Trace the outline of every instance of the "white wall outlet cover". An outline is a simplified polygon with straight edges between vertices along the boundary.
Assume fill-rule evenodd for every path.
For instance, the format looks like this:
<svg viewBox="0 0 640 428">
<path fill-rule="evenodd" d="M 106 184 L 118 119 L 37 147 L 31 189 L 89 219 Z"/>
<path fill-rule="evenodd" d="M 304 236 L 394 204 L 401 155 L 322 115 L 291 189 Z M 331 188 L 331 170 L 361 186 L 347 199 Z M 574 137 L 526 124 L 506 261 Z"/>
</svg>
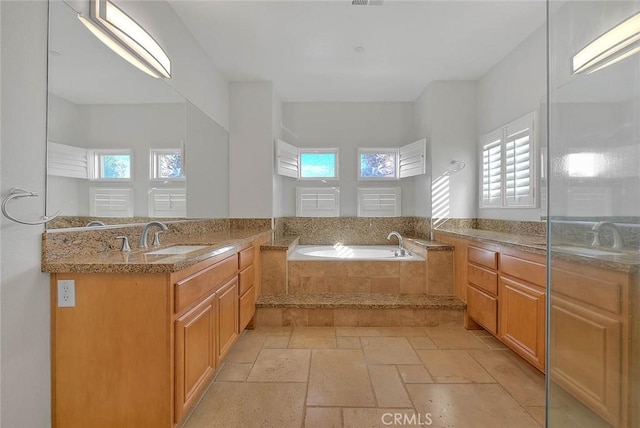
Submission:
<svg viewBox="0 0 640 428">
<path fill-rule="evenodd" d="M 58 307 L 75 307 L 75 280 L 57 280 L 57 293 Z"/>
</svg>

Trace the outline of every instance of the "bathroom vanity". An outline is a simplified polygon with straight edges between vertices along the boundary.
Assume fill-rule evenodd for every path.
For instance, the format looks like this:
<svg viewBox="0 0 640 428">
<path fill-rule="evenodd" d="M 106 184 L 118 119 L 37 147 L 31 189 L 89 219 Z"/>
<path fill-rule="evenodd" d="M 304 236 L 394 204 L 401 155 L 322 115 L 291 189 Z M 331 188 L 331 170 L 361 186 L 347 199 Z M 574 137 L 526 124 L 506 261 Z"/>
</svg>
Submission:
<svg viewBox="0 0 640 428">
<path fill-rule="evenodd" d="M 96 256 L 95 264 L 83 259 L 77 265 L 61 263 L 47 265 L 51 275 L 51 304 L 52 407 L 54 427 L 175 427 L 206 387 L 241 332 L 251 322 L 255 309 L 255 301 L 260 285 L 259 247 L 270 235 L 262 233 L 236 241 L 228 240 L 223 244 L 208 246 L 181 255 L 144 253 L 125 255 Z M 73 305 L 66 306 L 63 287 L 72 284 L 75 295 Z M 127 259 L 111 265 L 108 260 L 118 257 Z"/>
</svg>

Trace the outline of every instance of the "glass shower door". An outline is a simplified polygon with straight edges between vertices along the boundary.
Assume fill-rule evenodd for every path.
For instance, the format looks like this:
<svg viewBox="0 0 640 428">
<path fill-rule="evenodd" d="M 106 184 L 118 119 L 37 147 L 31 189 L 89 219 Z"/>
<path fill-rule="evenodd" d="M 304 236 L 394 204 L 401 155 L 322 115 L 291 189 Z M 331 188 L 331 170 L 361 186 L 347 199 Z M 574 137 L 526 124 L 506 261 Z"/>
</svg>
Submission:
<svg viewBox="0 0 640 428">
<path fill-rule="evenodd" d="M 639 305 L 640 227 L 640 52 L 640 1 L 549 1 L 549 9 L 548 202 L 549 250 L 547 408 L 548 427 L 640 427 L 640 309 Z"/>
</svg>

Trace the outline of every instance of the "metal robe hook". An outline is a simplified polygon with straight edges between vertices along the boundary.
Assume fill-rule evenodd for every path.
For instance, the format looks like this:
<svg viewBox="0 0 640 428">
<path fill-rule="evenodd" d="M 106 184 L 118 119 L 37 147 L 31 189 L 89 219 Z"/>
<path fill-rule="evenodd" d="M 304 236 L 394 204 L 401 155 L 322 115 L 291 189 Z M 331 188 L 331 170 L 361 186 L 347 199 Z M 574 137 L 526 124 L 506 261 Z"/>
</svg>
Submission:
<svg viewBox="0 0 640 428">
<path fill-rule="evenodd" d="M 35 221 L 29 221 L 21 220 L 16 218 L 8 212 L 7 207 L 10 201 L 21 198 L 26 197 L 37 197 L 39 193 L 17 188 L 12 188 L 7 196 L 2 200 L 1 207 L 2 214 L 7 218 L 13 221 L 21 224 L 30 225 L 38 225 L 45 224 L 59 216 L 63 211 L 58 211 L 52 216 L 44 216 L 41 220 Z"/>
</svg>

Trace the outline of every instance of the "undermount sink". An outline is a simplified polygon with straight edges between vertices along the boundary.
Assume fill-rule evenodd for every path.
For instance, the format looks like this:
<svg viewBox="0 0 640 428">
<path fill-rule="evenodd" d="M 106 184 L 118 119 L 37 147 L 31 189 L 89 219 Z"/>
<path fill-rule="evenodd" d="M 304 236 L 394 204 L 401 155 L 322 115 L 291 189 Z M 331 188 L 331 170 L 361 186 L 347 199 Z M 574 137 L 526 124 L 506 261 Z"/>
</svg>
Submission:
<svg viewBox="0 0 640 428">
<path fill-rule="evenodd" d="M 571 253 L 579 255 L 592 256 L 609 256 L 616 255 L 621 254 L 614 250 L 610 250 L 595 248 L 591 248 L 572 246 L 553 246 L 552 250 Z"/>
<path fill-rule="evenodd" d="M 185 254 L 202 249 L 207 248 L 207 246 L 203 245 L 177 245 L 174 246 L 146 253 L 148 255 L 178 255 Z"/>
</svg>

